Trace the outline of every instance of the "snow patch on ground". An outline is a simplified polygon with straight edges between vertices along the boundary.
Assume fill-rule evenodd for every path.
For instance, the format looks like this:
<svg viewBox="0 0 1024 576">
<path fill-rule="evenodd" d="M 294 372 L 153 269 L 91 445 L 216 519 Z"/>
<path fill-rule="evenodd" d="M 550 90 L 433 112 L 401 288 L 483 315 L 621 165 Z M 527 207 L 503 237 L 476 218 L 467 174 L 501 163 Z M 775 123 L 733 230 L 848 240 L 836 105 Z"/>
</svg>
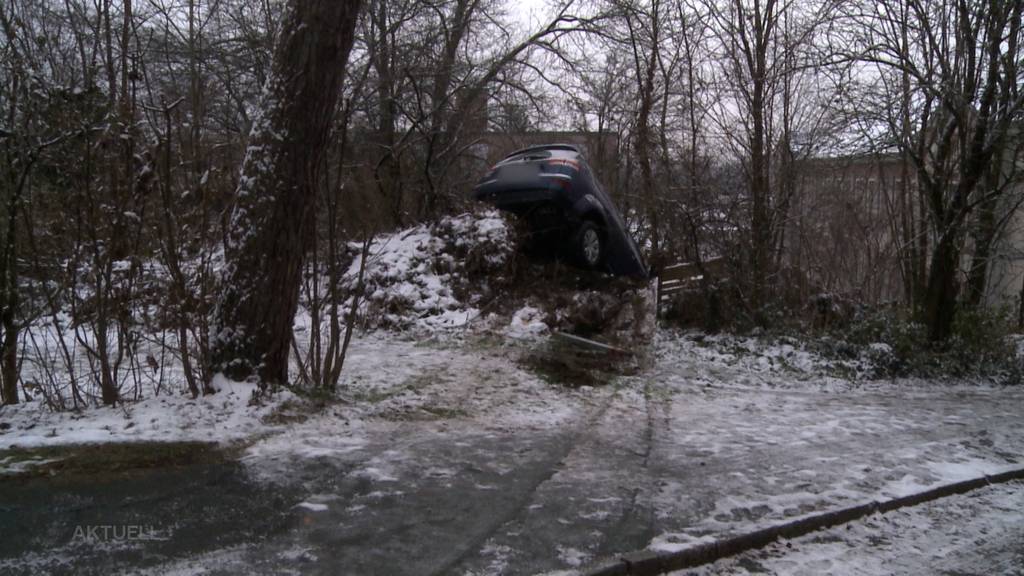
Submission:
<svg viewBox="0 0 1024 576">
<path fill-rule="evenodd" d="M 110 442 L 130 442 L 197 441 L 226 443 L 266 431 L 268 425 L 264 420 L 278 405 L 294 397 L 285 390 L 260 405 L 250 405 L 257 387 L 253 384 L 219 379 L 214 384 L 219 390 L 216 394 L 195 398 L 179 395 L 163 395 L 120 406 L 86 408 L 79 411 L 52 412 L 40 402 L 29 402 L 0 408 L 0 417 L 9 427 L 0 431 L 0 449 Z"/>
<path fill-rule="evenodd" d="M 655 333 L 654 346 L 657 369 L 673 379 L 684 379 L 701 385 L 769 389 L 801 389 L 838 393 L 852 390 L 869 391 L 898 391 L 934 390 L 936 381 L 916 378 L 877 379 L 875 363 L 893 352 L 886 343 L 874 343 L 860 350 L 850 347 L 843 358 L 827 357 L 810 348 L 808 343 L 792 337 L 765 337 L 662 330 Z M 1003 388 L 985 382 L 941 382 L 942 388 L 948 392 Z"/>
<path fill-rule="evenodd" d="M 1017 482 L 985 488 L 884 514 L 877 514 L 848 524 L 795 539 L 775 542 L 764 549 L 752 551 L 702 567 L 672 574 L 695 576 L 765 574 L 812 575 L 824 574 L 860 576 L 899 574 L 1019 574 L 1024 566 L 1024 550 L 1019 546 L 1024 539 L 1024 484 Z"/>
<path fill-rule="evenodd" d="M 710 543 L 716 540 L 713 536 L 708 535 L 696 536 L 684 533 L 664 533 L 654 538 L 649 545 L 648 549 L 659 552 L 666 552 L 670 553 L 704 544 Z"/>
<path fill-rule="evenodd" d="M 324 459 L 359 462 L 348 474 L 376 484 L 397 482 L 418 457 L 415 447 L 388 440 L 410 430 L 421 430 L 424 436 L 450 437 L 453 444 L 465 433 L 556 430 L 578 418 L 581 404 L 586 401 L 586 393 L 550 384 L 518 366 L 519 349 L 471 340 L 462 342 L 405 340 L 378 332 L 352 341 L 338 393 L 339 402 L 305 420 L 266 435 L 247 448 L 243 461 L 255 476 L 270 481 L 287 481 L 295 459 Z M 435 465 L 415 473 L 417 477 L 442 478 L 453 476 L 455 471 Z"/>
<path fill-rule="evenodd" d="M 505 333 L 508 337 L 519 339 L 526 339 L 535 338 L 548 332 L 550 327 L 544 322 L 544 315 L 543 311 L 535 307 L 527 305 L 521 308 L 514 313 Z"/>
<path fill-rule="evenodd" d="M 741 376 L 733 381 L 738 384 L 760 387 L 791 387 L 813 378 L 821 384 L 842 389 L 850 387 L 847 379 L 832 376 L 839 373 L 854 376 L 871 370 L 866 359 L 859 358 L 843 362 L 826 359 L 808 350 L 798 340 L 785 338 L 772 341 L 767 339 L 721 334 L 711 335 L 695 332 L 682 333 L 662 331 L 656 337 L 656 355 L 669 370 L 677 369 L 672 360 L 680 360 L 688 364 L 702 367 L 698 374 L 679 374 L 697 378 L 713 384 L 732 374 Z"/>
<path fill-rule="evenodd" d="M 649 500 L 664 524 L 663 533 L 648 545 L 658 550 L 675 548 L 669 535 L 678 532 L 696 536 L 711 534 L 721 536 L 759 529 L 817 512 L 920 492 L 940 485 L 1016 469 L 1024 459 L 1024 434 L 1014 426 L 1024 395 L 1021 389 L 911 382 L 852 381 L 820 375 L 833 369 L 813 355 L 800 355 L 794 347 L 732 340 L 725 348 L 707 344 L 697 335 L 660 341 L 655 364 L 648 375 L 671 398 L 663 410 L 672 432 L 660 435 L 653 451 L 659 461 L 681 479 L 693 474 L 693 467 L 714 480 L 714 486 L 672 481 L 663 482 Z M 782 366 L 765 358 L 797 359 Z M 674 526 L 674 518 L 690 516 L 683 526 Z"/>
<path fill-rule="evenodd" d="M 562 562 L 571 567 L 578 567 L 582 565 L 584 561 L 588 560 L 591 556 L 587 553 L 572 547 L 564 546 L 557 546 L 558 556 Z"/>
<path fill-rule="evenodd" d="M 486 570 L 481 572 L 473 571 L 468 572 L 463 576 L 486 576 L 504 573 L 508 567 L 511 559 L 515 551 L 511 548 L 507 546 L 497 546 L 485 544 L 480 553 L 485 557 L 490 558 L 490 562 Z"/>
</svg>

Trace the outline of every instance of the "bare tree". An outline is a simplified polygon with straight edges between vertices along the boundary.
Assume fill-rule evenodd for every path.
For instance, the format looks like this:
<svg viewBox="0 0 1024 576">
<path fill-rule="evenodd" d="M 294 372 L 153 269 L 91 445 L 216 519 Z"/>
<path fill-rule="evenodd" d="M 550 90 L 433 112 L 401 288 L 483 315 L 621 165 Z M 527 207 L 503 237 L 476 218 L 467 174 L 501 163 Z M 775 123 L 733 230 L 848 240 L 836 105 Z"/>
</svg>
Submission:
<svg viewBox="0 0 1024 576">
<path fill-rule="evenodd" d="M 922 204 L 928 211 L 933 239 L 922 301 L 923 316 L 933 342 L 950 336 L 958 300 L 958 276 L 966 229 L 977 208 L 987 209 L 1007 188 L 996 182 L 1004 176 L 999 164 L 1007 151 L 1014 123 L 1024 109 L 1024 98 L 1021 94 L 1021 18 L 1024 2 L 991 0 L 923 2 L 916 0 L 855 5 L 851 17 L 863 48 L 859 58 L 878 68 L 881 82 L 898 73 L 901 83 L 888 83 L 890 102 L 901 102 L 900 91 L 909 93 L 909 126 L 893 117 L 887 125 L 897 146 L 913 165 Z M 986 185 L 986 178 L 997 180 Z"/>
<path fill-rule="evenodd" d="M 795 190 L 793 186 L 795 163 L 792 135 L 799 121 L 795 113 L 795 81 L 806 65 L 800 53 L 809 46 L 827 8 L 823 3 L 804 5 L 790 1 L 768 0 L 730 0 L 722 3 L 707 2 L 723 64 L 723 105 L 718 112 L 718 124 L 739 155 L 749 194 L 748 220 L 749 234 L 750 305 L 756 315 L 767 300 L 770 280 L 779 260 L 774 256 L 780 245 L 788 207 Z"/>
<path fill-rule="evenodd" d="M 628 42 L 633 59 L 636 77 L 638 102 L 635 125 L 635 146 L 641 177 L 641 188 L 646 196 L 645 201 L 648 224 L 650 228 L 651 251 L 653 259 L 658 260 L 661 247 L 661 234 L 660 209 L 657 200 L 663 188 L 656 182 L 652 158 L 654 142 L 651 126 L 651 117 L 653 109 L 660 99 L 666 105 L 668 98 L 660 97 L 656 89 L 656 79 L 662 66 L 661 55 L 664 30 L 663 18 L 665 10 L 660 0 L 653 0 L 649 7 L 642 7 L 636 3 L 627 4 L 624 8 L 624 17 L 628 30 Z M 663 85 L 668 86 L 667 80 Z"/>
</svg>

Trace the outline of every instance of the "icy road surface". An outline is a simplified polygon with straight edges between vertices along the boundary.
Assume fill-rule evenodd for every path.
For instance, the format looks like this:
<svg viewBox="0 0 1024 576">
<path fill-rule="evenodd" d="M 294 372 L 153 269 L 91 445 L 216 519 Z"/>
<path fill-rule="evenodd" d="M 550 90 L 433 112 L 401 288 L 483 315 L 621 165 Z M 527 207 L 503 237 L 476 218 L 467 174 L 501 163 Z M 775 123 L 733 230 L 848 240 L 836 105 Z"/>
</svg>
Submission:
<svg viewBox="0 0 1024 576">
<path fill-rule="evenodd" d="M 1015 467 L 1024 459 L 1024 429 L 1019 424 L 1024 402 L 1022 390 L 907 383 L 852 383 L 816 374 L 813 359 L 785 346 L 742 357 L 707 350 L 692 342 L 661 341 L 654 364 L 642 375 L 575 390 L 543 380 L 517 363 L 521 347 L 482 342 L 420 343 L 377 337 L 356 342 L 340 401 L 305 421 L 269 425 L 250 438 L 238 461 L 140 473 L 102 480 L 67 478 L 8 481 L 0 487 L 0 574 L 147 572 L 153 574 L 525 574 L 578 568 L 615 554 L 644 548 L 675 550 L 701 540 L 746 531 L 798 516 Z M 74 532 L 81 525 L 144 525 L 151 539 L 85 541 Z M 1020 493 L 997 488 L 975 502 L 980 510 L 1020 507 Z M 912 534 L 919 521 L 892 528 L 928 552 L 943 544 Z M 987 524 L 967 525 L 963 538 L 984 538 Z M 827 572 L 859 556 L 837 554 Z M 854 548 L 872 540 L 866 529 L 849 542 Z M 1017 543 L 988 538 L 993 547 Z"/>
</svg>

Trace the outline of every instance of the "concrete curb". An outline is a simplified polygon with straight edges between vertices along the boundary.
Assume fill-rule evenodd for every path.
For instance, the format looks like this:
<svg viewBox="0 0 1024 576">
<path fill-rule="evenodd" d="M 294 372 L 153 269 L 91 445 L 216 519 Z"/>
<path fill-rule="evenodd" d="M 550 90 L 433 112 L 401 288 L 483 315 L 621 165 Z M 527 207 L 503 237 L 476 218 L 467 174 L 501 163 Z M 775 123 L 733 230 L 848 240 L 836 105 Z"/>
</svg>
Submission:
<svg viewBox="0 0 1024 576">
<path fill-rule="evenodd" d="M 764 547 L 779 538 L 791 539 L 819 530 L 850 522 L 877 512 L 883 513 L 970 491 L 990 485 L 1003 483 L 1024 478 L 1024 468 L 1018 468 L 995 474 L 943 485 L 913 494 L 821 513 L 747 533 L 673 552 L 641 551 L 622 555 L 617 561 L 582 572 L 583 576 L 649 576 L 703 565 L 750 550 Z"/>
</svg>

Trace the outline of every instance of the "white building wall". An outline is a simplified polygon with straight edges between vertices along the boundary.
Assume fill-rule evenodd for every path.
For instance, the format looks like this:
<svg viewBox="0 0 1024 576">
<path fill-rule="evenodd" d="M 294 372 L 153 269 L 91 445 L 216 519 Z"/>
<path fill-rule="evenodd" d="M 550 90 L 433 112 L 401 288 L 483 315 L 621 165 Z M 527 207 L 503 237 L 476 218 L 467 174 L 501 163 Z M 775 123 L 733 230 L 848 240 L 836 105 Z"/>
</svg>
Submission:
<svg viewBox="0 0 1024 576">
<path fill-rule="evenodd" d="M 986 297 L 986 305 L 991 306 L 1010 306 L 1013 311 L 1018 309 L 1024 283 L 1024 209 L 1017 207 L 1001 236 L 995 245 L 990 263 Z M 1015 189 L 1008 191 L 1007 200 L 1012 206 L 1017 203 L 1024 192 L 1024 185 L 1017 185 Z"/>
</svg>

